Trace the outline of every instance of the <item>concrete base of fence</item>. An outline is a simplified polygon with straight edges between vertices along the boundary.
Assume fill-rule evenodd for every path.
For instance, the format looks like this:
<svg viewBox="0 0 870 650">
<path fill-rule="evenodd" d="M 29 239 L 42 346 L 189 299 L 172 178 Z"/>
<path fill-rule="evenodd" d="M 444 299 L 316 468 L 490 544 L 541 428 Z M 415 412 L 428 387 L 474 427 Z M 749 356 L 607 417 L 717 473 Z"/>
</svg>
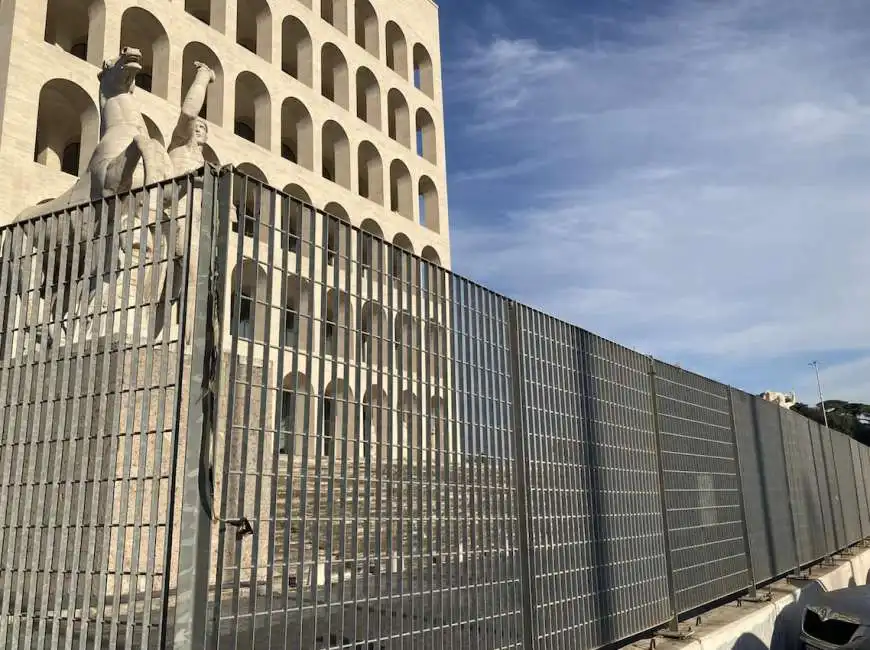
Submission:
<svg viewBox="0 0 870 650">
<path fill-rule="evenodd" d="M 681 642 L 658 637 L 655 650 L 788 650 L 803 647 L 799 639 L 801 619 L 804 608 L 820 591 L 831 591 L 851 586 L 868 584 L 868 570 L 870 566 L 870 549 L 859 546 L 852 549 L 852 555 L 834 557 L 835 566 L 817 566 L 810 569 L 810 580 L 794 586 L 785 580 L 778 581 L 759 593 L 770 590 L 771 601 L 764 603 L 733 602 L 702 615 L 700 625 L 694 625 L 695 621 L 688 621 L 694 628 L 693 638 Z M 649 650 L 650 644 L 648 639 L 631 644 L 638 650 Z"/>
</svg>

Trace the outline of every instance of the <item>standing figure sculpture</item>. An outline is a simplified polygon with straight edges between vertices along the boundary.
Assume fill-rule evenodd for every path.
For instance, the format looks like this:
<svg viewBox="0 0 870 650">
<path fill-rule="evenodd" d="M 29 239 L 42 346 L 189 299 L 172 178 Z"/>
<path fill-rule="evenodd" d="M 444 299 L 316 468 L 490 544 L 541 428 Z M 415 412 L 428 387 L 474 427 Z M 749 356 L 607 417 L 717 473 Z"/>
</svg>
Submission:
<svg viewBox="0 0 870 650">
<path fill-rule="evenodd" d="M 203 152 L 208 136 L 208 126 L 206 120 L 198 116 L 204 105 L 209 84 L 215 81 L 215 73 L 207 66 L 200 62 L 195 62 L 196 74 L 194 80 L 183 101 L 178 121 L 174 130 L 168 150 L 168 154 L 173 164 L 174 175 L 178 176 L 202 168 L 205 162 Z"/>
</svg>

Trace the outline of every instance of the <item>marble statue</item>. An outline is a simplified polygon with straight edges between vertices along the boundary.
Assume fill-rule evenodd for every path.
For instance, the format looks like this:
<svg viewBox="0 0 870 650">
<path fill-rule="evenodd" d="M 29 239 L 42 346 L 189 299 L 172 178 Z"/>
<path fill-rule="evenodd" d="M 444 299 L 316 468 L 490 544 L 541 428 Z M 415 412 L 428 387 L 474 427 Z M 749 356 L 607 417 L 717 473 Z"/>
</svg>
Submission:
<svg viewBox="0 0 870 650">
<path fill-rule="evenodd" d="M 208 85 L 215 80 L 214 72 L 201 62 L 194 63 L 198 72 L 183 102 L 180 116 L 167 149 L 157 140 L 149 136 L 146 124 L 137 104 L 135 78 L 142 68 L 140 50 L 125 46 L 118 57 L 105 61 L 99 74 L 100 140 L 91 157 L 86 171 L 67 192 L 52 200 L 27 209 L 17 216 L 17 220 L 48 213 L 120 193 L 148 184 L 156 183 L 201 168 L 204 163 L 202 145 L 206 143 L 208 128 L 206 122 L 197 116 L 204 105 Z"/>
<path fill-rule="evenodd" d="M 168 149 L 149 135 L 146 124 L 137 102 L 135 79 L 142 68 L 142 53 L 135 48 L 123 47 L 117 57 L 104 62 L 99 74 L 100 139 L 88 163 L 85 173 L 64 193 L 55 199 L 24 209 L 12 223 L 94 201 L 182 175 L 204 166 L 203 148 L 209 131 L 206 122 L 198 116 L 205 102 L 208 87 L 215 79 L 215 73 L 206 65 L 197 61 L 195 78 L 184 99 L 180 114 Z M 68 268 L 60 268 L 59 256 L 43 255 L 43 269 L 28 269 L 29 280 L 22 275 L 17 286 L 11 293 L 23 296 L 26 283 L 44 288 L 48 279 L 53 276 L 55 287 L 59 278 L 81 278 L 88 272 L 80 261 L 79 268 L 72 268 L 72 255 L 68 256 Z M 80 241 L 92 240 L 100 223 L 99 202 L 88 224 L 71 224 L 72 228 L 85 230 L 79 237 Z M 145 251 L 139 251 L 139 240 L 122 244 L 121 249 L 149 256 L 153 248 L 153 238 L 164 234 L 149 231 Z M 85 290 L 91 297 L 65 295 L 61 312 L 66 313 L 73 302 L 80 302 L 83 308 L 92 301 L 97 288 L 91 287 Z M 136 218 L 143 205 L 123 205 L 116 217 L 124 221 Z M 162 269 L 158 290 L 162 292 L 166 272 Z M 27 313 L 37 318 L 38 309 L 28 309 Z M 48 227 L 54 230 L 57 226 L 55 220 L 50 220 Z M 163 198 L 168 204 L 173 198 L 168 194 Z M 55 259 L 53 268 L 48 268 L 48 261 Z M 68 232 L 70 244 L 74 233 Z M 180 252 L 181 236 L 176 247 Z M 147 286 L 151 286 L 150 278 L 146 278 Z M 146 301 L 155 298 L 145 295 Z M 130 259 L 124 264 L 130 268 Z"/>
<path fill-rule="evenodd" d="M 198 116 L 205 102 L 208 85 L 215 81 L 215 73 L 203 63 L 195 62 L 196 72 L 195 78 L 182 104 L 180 115 L 172 136 L 168 151 L 169 156 L 173 164 L 173 172 L 177 176 L 194 171 L 204 166 L 203 145 L 207 143 L 208 133 L 208 126 L 206 120 Z"/>
</svg>

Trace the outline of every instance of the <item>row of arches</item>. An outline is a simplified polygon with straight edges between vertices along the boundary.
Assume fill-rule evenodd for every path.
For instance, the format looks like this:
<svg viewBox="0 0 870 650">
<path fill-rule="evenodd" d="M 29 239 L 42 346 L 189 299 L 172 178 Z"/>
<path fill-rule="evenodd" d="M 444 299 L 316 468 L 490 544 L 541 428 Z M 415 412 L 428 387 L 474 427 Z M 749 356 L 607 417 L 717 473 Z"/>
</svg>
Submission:
<svg viewBox="0 0 870 650">
<path fill-rule="evenodd" d="M 315 163 L 315 132 L 311 113 L 298 98 L 287 98 L 281 106 L 281 155 L 287 160 L 306 168 L 347 189 L 410 220 L 415 220 L 433 231 L 440 232 L 440 206 L 438 189 L 431 177 L 422 175 L 414 181 L 407 163 L 397 158 L 386 164 L 374 143 L 365 139 L 353 152 L 345 129 L 332 119 L 324 123 L 319 133 L 321 158 L 319 170 Z M 36 136 L 34 144 L 34 160 L 50 168 L 74 175 L 79 175 L 86 160 L 82 153 L 92 151 L 99 137 L 99 115 L 95 103 L 85 90 L 70 80 L 54 79 L 44 84 L 38 99 Z M 256 78 L 244 71 L 239 77 L 236 131 L 237 135 L 266 145 L 264 131 L 250 125 L 269 124 L 270 102 L 256 93 Z M 255 166 L 242 164 L 239 168 L 266 184 L 266 176 Z M 153 121 L 144 116 L 150 135 L 165 144 L 165 138 Z M 219 161 L 213 150 L 207 146 L 205 158 L 216 165 Z M 352 177 L 352 160 L 356 157 L 356 178 Z"/>
<path fill-rule="evenodd" d="M 409 448 L 434 450 L 447 448 L 443 436 L 446 432 L 447 404 L 443 396 L 435 393 L 427 399 L 410 389 L 401 390 L 394 396 L 383 386 L 376 384 L 368 386 L 359 403 L 349 382 L 339 378 L 328 383 L 322 391 L 314 392 L 306 373 L 294 372 L 284 377 L 276 410 L 276 427 L 285 437 L 281 445 L 281 453 L 301 454 L 300 438 L 307 433 L 321 436 L 321 455 L 330 456 L 339 449 L 336 445 L 339 431 L 346 431 L 348 440 L 357 440 L 363 445 L 362 454 L 368 456 L 372 447 L 400 445 Z"/>
<path fill-rule="evenodd" d="M 354 72 L 355 106 L 351 105 L 351 76 L 346 58 L 334 43 L 327 42 L 322 46 L 318 57 L 321 73 L 321 95 L 347 110 L 354 110 L 358 118 L 381 131 L 383 127 L 382 109 L 386 108 L 387 134 L 431 163 L 437 163 L 437 140 L 433 116 L 422 106 L 413 115 L 416 143 L 412 137 L 412 116 L 407 99 L 397 87 L 387 91 L 387 107 L 381 107 L 382 87 L 372 69 L 362 66 Z M 121 20 L 121 43 L 140 49 L 143 57 L 143 68 L 136 80 L 138 87 L 169 100 L 170 52 L 168 35 L 162 24 L 152 13 L 140 7 L 129 7 L 123 14 Z M 233 126 L 236 134 L 269 149 L 270 143 L 271 111 L 272 101 L 266 84 L 251 71 L 242 71 L 235 80 Z M 88 44 L 82 41 L 93 30 L 91 17 L 104 15 L 98 0 L 77 9 L 67 5 L 71 0 L 50 0 L 53 4 L 46 19 L 46 38 L 74 54 L 87 56 Z M 186 44 L 183 54 L 182 93 L 186 92 L 194 78 L 193 62 L 202 61 L 215 70 L 216 80 L 209 91 L 203 116 L 219 125 L 223 123 L 222 107 L 224 76 L 223 68 L 217 55 L 205 45 L 196 41 Z M 282 65 L 288 73 L 311 87 L 314 77 L 314 60 L 310 35 L 299 19 L 289 16 L 285 23 L 287 49 Z M 61 9 L 72 12 L 79 20 L 61 21 L 56 14 Z M 255 20 L 248 13 L 246 20 Z"/>
<path fill-rule="evenodd" d="M 404 31 L 394 20 L 387 21 L 382 32 L 376 10 L 369 0 L 355 0 L 353 11 L 353 39 L 357 45 L 380 61 L 382 47 L 385 53 L 383 60 L 388 67 L 404 79 L 409 80 L 409 68 L 415 86 L 431 98 L 435 96 L 434 68 L 432 58 L 425 46 L 417 41 L 410 49 Z M 236 42 L 271 63 L 273 54 L 272 32 L 273 14 L 268 0 L 239 0 L 237 5 Z M 280 33 L 281 66 L 286 73 L 312 86 L 312 41 L 309 29 L 301 18 L 292 14 L 282 17 Z M 320 18 L 344 34 L 350 36 L 350 13 L 347 0 L 321 0 Z M 221 0 L 185 0 L 185 10 L 203 22 L 216 27 L 225 23 L 224 10 Z"/>
<path fill-rule="evenodd" d="M 449 345 L 449 331 L 437 317 L 417 315 L 408 306 L 392 309 L 373 299 L 355 301 L 347 291 L 337 287 L 324 288 L 324 297 L 312 280 L 292 273 L 283 274 L 283 278 L 272 275 L 273 286 L 280 294 L 280 304 L 273 305 L 269 295 L 269 276 L 264 267 L 246 258 L 232 274 L 229 309 L 231 333 L 238 338 L 288 349 L 307 350 L 374 366 L 388 367 L 399 374 L 424 372 L 436 376 L 441 376 L 446 368 L 445 359 Z"/>
<path fill-rule="evenodd" d="M 75 56 L 99 66 L 103 57 L 102 46 L 106 23 L 106 9 L 104 0 L 48 0 L 43 39 L 60 47 Z M 130 7 L 123 13 L 121 21 L 121 43 L 141 49 L 145 55 L 143 70 L 138 81 L 144 88 L 157 79 L 153 91 L 164 98 L 167 91 L 169 38 L 160 21 L 150 12 L 140 7 Z M 409 80 L 409 69 L 415 87 L 431 98 L 435 97 L 434 67 L 432 57 L 422 43 L 415 43 L 410 49 L 403 30 L 394 20 L 386 21 L 383 32 L 386 65 L 403 79 Z M 298 16 L 288 15 L 282 19 L 280 34 L 280 64 L 285 73 L 308 85 L 313 87 L 313 43 L 310 30 Z M 272 63 L 273 16 L 268 0 L 239 0 L 237 4 L 236 29 L 236 43 Z M 382 33 L 376 11 L 368 0 L 355 0 L 354 41 L 375 58 L 380 59 Z M 221 23 L 226 23 L 225 8 L 220 0 L 185 0 L 185 10 L 209 25 L 219 16 Z M 343 33 L 348 35 L 346 0 L 322 0 L 321 17 Z"/>
<path fill-rule="evenodd" d="M 414 205 L 415 182 L 406 164 L 395 158 L 386 170 L 377 148 L 369 141 L 361 142 L 357 149 L 357 178 L 351 183 L 351 150 L 344 130 L 336 122 L 329 122 L 324 127 L 322 135 L 323 176 L 364 197 L 436 232 L 440 232 L 440 208 L 438 188 L 429 176 L 421 175 L 416 181 L 417 206 Z M 236 170 L 250 178 L 246 181 L 237 180 L 234 189 L 234 204 L 238 212 L 251 221 L 256 221 L 255 211 L 265 202 L 257 192 L 270 192 L 268 178 L 261 169 L 250 163 L 241 163 Z M 345 222 L 352 223 L 347 209 L 338 202 L 330 202 L 323 207 L 325 212 Z M 310 193 L 297 183 L 284 187 L 284 192 L 307 204 L 312 205 Z M 375 220 L 367 218 L 360 224 L 360 228 L 383 240 L 383 232 Z M 426 260 L 440 265 L 440 259 L 434 248 L 426 246 L 419 253 Z M 393 243 L 414 254 L 414 249 L 406 235 L 399 233 Z M 260 222 L 264 221 L 268 215 L 260 215 Z M 384 182 L 388 174 L 389 184 Z M 389 194 L 384 193 L 388 186 Z"/>
</svg>

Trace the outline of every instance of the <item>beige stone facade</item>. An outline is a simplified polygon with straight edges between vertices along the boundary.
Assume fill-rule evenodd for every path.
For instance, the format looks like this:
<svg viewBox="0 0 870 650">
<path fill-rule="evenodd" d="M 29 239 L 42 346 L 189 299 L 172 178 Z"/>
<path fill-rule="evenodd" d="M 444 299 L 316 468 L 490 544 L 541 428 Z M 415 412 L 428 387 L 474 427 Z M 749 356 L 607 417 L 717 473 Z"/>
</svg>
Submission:
<svg viewBox="0 0 870 650">
<path fill-rule="evenodd" d="M 0 224 L 7 223 L 24 207 L 62 194 L 85 167 L 99 137 L 97 72 L 103 60 L 116 55 L 122 45 L 142 50 L 146 66 L 139 80 L 142 110 L 152 136 L 168 144 L 185 90 L 192 83 L 194 61 L 203 61 L 217 71 L 203 112 L 210 125 L 208 160 L 232 164 L 276 187 L 369 229 L 449 268 L 450 261 L 438 17 L 437 6 L 427 0 L 200 0 L 6 0 L 0 3 L 0 143 Z"/>
<path fill-rule="evenodd" d="M 10 222 L 24 207 L 61 195 L 85 169 L 99 138 L 98 67 L 125 45 L 142 51 L 144 67 L 135 92 L 151 136 L 168 145 L 198 60 L 216 72 L 202 115 L 210 122 L 206 160 L 229 165 L 443 267 L 450 261 L 437 6 L 428 0 L 63 0 L 1 0 L 0 11 L 0 149 L 0 226 Z M 295 556 L 301 520 L 294 499 L 315 489 L 287 466 L 335 467 L 358 492 L 369 458 L 372 475 L 390 475 L 398 463 L 435 467 L 438 453 L 457 452 L 444 423 L 450 415 L 450 295 L 444 276 L 386 250 L 359 250 L 361 241 L 346 229 L 313 227 L 308 214 L 264 191 L 258 198 L 252 185 L 245 198 L 235 178 L 233 196 L 240 213 L 255 204 L 266 227 L 251 236 L 231 236 L 223 321 L 242 329 L 233 347 L 232 326 L 224 328 L 223 380 L 216 431 L 217 507 L 231 517 L 246 515 L 260 531 L 275 529 L 242 546 L 240 563 L 266 578 L 270 540 L 291 529 L 291 555 L 272 558 L 293 567 L 304 561 L 306 580 L 317 580 L 327 558 L 324 539 L 307 540 L 305 558 Z M 144 552 L 129 540 L 110 539 L 107 548 L 124 547 L 124 554 L 106 559 L 109 577 Z M 147 323 L 164 317 L 148 308 L 141 310 L 138 333 L 115 323 L 113 330 L 130 341 L 149 336 Z M 139 487 L 160 504 L 144 521 L 167 522 L 165 485 Z M 117 436 L 142 436 L 145 430 L 161 433 L 154 414 L 120 427 Z M 280 480 L 276 504 L 241 486 L 265 485 L 291 474 L 293 487 Z M 113 524 L 123 524 L 121 513 L 138 491 L 113 494 Z M 149 449 L 130 472 L 138 477 L 154 459 Z M 136 260 L 123 260 L 130 274 L 117 284 L 133 286 Z M 129 308 L 158 300 L 135 290 Z M 231 566 L 237 543 L 231 534 L 223 553 Z M 117 480 L 124 481 L 125 456 L 115 453 Z M 274 458 L 276 427 L 283 428 L 280 456 Z M 171 340 L 177 340 L 178 315 L 170 321 Z M 285 252 L 287 229 L 299 239 Z M 247 315 L 233 315 L 231 303 L 240 305 Z M 105 336 L 104 324 L 86 336 Z M 186 424 L 187 402 L 183 400 L 181 428 Z M 217 524 L 211 552 L 218 554 Z M 165 347 L 165 334 L 151 341 Z M 279 514 L 270 525 L 270 506 Z M 323 255 L 336 244 L 337 256 Z M 283 252 L 269 261 L 269 250 Z"/>
</svg>

